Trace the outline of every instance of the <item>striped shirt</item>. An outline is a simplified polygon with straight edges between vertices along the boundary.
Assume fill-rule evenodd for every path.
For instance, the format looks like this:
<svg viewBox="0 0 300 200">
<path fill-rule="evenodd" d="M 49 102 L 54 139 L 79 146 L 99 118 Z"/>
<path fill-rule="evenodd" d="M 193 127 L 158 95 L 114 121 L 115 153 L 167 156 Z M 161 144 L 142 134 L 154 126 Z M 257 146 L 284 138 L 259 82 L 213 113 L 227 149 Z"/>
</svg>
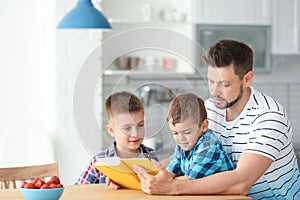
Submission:
<svg viewBox="0 0 300 200">
<path fill-rule="evenodd" d="M 100 183 L 104 183 L 106 182 L 106 178 L 103 173 L 102 173 L 97 169 L 93 167 L 93 163 L 94 165 L 96 161 L 97 163 L 97 158 L 110 157 L 116 156 L 116 150 L 115 148 L 116 142 L 113 142 L 107 149 L 94 156 L 89 162 L 85 170 L 82 172 L 80 176 L 75 183 L 76 185 L 79 184 L 89 184 Z M 147 158 L 152 159 L 158 161 L 158 159 L 155 151 L 152 149 L 142 144 L 140 145 L 141 153 L 138 157 L 139 158 Z"/>
<path fill-rule="evenodd" d="M 248 195 L 254 198 L 255 200 L 264 199 L 296 200 L 300 200 L 300 176 L 296 158 L 293 147 L 292 138 L 292 128 L 286 112 L 281 105 L 272 98 L 251 88 L 251 95 L 244 109 L 235 120 L 229 122 L 225 121 L 226 109 L 217 109 L 211 99 L 205 101 L 208 114 L 209 128 L 213 130 L 217 136 L 222 142 L 224 147 L 227 151 L 235 166 L 243 152 L 249 152 L 259 154 L 267 157 L 273 160 L 272 164 L 253 186 Z"/>
<path fill-rule="evenodd" d="M 191 150 L 189 155 L 187 157 L 185 151 L 184 151 L 178 144 L 172 158 L 167 167 L 168 171 L 169 171 L 178 176 L 180 175 L 184 175 L 192 179 L 195 179 L 203 177 L 219 172 L 226 171 L 234 169 L 233 165 L 229 157 L 223 147 L 221 142 L 217 139 L 212 130 L 208 129 L 198 140 L 195 145 Z"/>
</svg>

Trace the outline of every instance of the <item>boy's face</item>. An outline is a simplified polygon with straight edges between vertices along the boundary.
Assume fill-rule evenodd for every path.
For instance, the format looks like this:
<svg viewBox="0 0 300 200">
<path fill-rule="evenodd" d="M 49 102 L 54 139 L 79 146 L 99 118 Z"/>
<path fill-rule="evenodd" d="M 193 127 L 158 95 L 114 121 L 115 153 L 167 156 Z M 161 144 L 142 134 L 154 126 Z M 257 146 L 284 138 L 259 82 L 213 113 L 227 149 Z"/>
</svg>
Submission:
<svg viewBox="0 0 300 200">
<path fill-rule="evenodd" d="M 183 121 L 184 122 L 176 123 L 174 126 L 170 119 L 168 122 L 169 127 L 173 135 L 173 137 L 175 141 L 184 151 L 188 151 L 192 149 L 200 137 L 207 129 L 206 122 L 202 123 L 201 127 L 199 127 L 198 123 L 194 122 L 196 121 L 191 118 L 189 118 Z"/>
<path fill-rule="evenodd" d="M 125 152 L 129 152 L 136 153 L 136 151 L 139 147 L 143 141 L 144 137 L 145 130 L 144 125 L 144 113 L 142 112 L 134 112 L 130 113 L 126 113 L 116 114 L 109 120 L 109 125 L 108 123 L 107 128 L 109 132 L 115 139 L 117 145 L 117 149 Z"/>
</svg>

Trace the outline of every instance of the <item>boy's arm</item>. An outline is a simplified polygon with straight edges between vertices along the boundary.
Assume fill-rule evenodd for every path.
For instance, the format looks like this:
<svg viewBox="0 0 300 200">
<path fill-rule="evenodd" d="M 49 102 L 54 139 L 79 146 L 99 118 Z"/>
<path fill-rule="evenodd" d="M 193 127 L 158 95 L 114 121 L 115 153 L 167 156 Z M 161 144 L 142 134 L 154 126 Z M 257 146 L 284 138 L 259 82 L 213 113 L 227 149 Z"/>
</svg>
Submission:
<svg viewBox="0 0 300 200">
<path fill-rule="evenodd" d="M 84 170 L 78 178 L 74 184 L 76 185 L 79 184 L 93 184 L 99 182 L 100 182 L 101 178 L 101 172 L 99 172 L 95 167 L 94 169 L 93 165 L 96 161 L 96 157 L 93 157 L 88 163 L 85 169 Z"/>
</svg>

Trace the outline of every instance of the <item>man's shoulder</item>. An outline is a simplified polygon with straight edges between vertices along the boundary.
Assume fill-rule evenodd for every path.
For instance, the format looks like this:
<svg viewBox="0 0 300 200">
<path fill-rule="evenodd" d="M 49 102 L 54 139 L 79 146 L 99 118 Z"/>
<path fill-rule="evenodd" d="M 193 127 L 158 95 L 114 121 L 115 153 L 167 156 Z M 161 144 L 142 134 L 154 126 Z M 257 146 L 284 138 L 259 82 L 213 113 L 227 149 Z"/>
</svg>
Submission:
<svg viewBox="0 0 300 200">
<path fill-rule="evenodd" d="M 205 100 L 205 105 L 206 107 L 210 107 L 214 105 L 214 103 L 212 99 L 213 98 L 209 98 Z"/>
<path fill-rule="evenodd" d="M 251 105 L 253 110 L 258 110 L 256 111 L 263 112 L 268 111 L 268 112 L 272 111 L 281 112 L 285 112 L 285 111 L 282 105 L 276 100 L 272 97 L 267 94 L 264 93 L 256 90 L 252 88 L 252 92 L 251 99 L 252 103 Z M 248 109 L 250 109 L 249 107 Z"/>
</svg>

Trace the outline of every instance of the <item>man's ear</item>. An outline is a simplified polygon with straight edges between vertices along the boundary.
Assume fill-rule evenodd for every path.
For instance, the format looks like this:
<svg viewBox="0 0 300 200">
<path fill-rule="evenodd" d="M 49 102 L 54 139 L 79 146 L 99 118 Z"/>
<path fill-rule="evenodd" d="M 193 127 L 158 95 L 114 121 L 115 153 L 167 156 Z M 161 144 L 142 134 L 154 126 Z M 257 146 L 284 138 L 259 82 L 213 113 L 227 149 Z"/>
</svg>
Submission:
<svg viewBox="0 0 300 200">
<path fill-rule="evenodd" d="M 249 87 L 251 84 L 253 80 L 254 76 L 254 72 L 252 71 L 251 71 L 247 72 L 247 73 L 244 77 L 244 83 L 246 87 Z"/>
<path fill-rule="evenodd" d="M 207 131 L 209 122 L 208 121 L 206 118 L 202 123 L 201 127 L 202 125 L 202 131 L 205 132 Z"/>
<path fill-rule="evenodd" d="M 115 137 L 114 129 L 112 125 L 111 124 L 107 124 L 106 127 L 107 130 L 112 137 Z"/>
</svg>

